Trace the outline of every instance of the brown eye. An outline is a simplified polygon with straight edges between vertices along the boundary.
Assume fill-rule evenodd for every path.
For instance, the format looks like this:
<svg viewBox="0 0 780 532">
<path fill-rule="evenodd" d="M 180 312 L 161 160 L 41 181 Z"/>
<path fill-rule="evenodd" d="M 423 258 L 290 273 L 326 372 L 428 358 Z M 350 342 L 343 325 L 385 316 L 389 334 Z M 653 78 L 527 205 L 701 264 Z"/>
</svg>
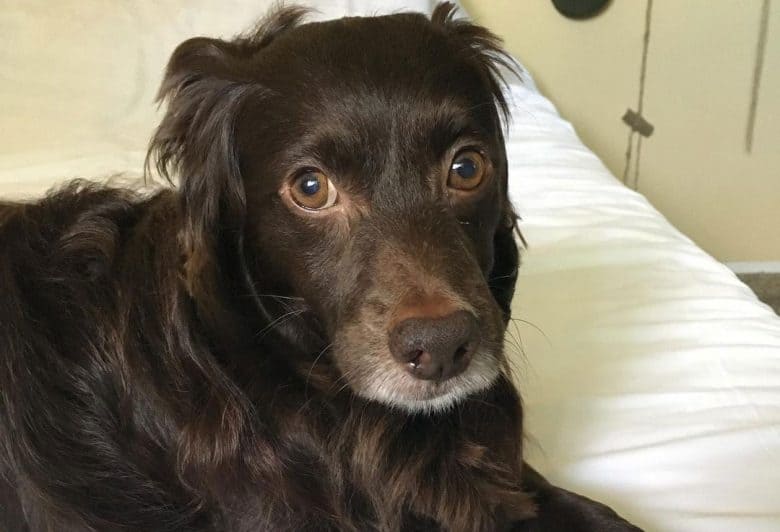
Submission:
<svg viewBox="0 0 780 532">
<path fill-rule="evenodd" d="M 447 186 L 453 189 L 465 191 L 473 190 L 481 184 L 485 175 L 485 161 L 482 155 L 476 151 L 468 150 L 457 154 L 450 167 L 447 183 Z"/>
<path fill-rule="evenodd" d="M 328 208 L 335 204 L 337 197 L 336 189 L 326 175 L 317 170 L 310 170 L 305 172 L 297 177 L 292 184 L 290 191 L 290 195 L 293 201 L 299 206 L 308 210 L 320 210 Z"/>
</svg>

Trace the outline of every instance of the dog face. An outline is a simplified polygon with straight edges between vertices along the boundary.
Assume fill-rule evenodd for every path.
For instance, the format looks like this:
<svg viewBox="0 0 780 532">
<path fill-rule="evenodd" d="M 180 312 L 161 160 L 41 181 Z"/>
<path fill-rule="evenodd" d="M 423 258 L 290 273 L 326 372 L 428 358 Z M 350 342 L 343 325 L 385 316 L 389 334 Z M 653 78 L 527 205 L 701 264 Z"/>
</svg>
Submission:
<svg viewBox="0 0 780 532">
<path fill-rule="evenodd" d="M 496 39 L 484 29 L 452 19 L 452 6 L 442 5 L 430 19 L 411 14 L 349 19 L 298 25 L 302 11 L 290 8 L 271 16 L 253 35 L 229 42 L 197 38 L 181 45 L 171 60 L 162 95 L 169 99 L 169 110 L 151 146 L 163 171 L 173 168 L 182 176 L 182 195 L 187 223 L 183 236 L 188 255 L 185 275 L 194 298 L 209 299 L 227 256 L 246 265 L 247 279 L 272 322 L 286 320 L 287 337 L 325 355 L 337 367 L 339 378 L 359 395 L 413 412 L 438 410 L 492 383 L 503 367 L 502 341 L 518 256 L 511 233 L 514 219 L 506 197 L 506 162 L 499 114 L 505 106 L 496 77 L 501 55 Z M 266 293 L 285 301 L 271 312 Z"/>
</svg>

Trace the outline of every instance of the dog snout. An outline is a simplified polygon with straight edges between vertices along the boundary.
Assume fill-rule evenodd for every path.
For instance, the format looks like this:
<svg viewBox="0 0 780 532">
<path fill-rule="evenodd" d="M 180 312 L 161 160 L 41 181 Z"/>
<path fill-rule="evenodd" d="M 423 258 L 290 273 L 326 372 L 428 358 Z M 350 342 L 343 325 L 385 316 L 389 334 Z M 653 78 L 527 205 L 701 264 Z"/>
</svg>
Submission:
<svg viewBox="0 0 780 532">
<path fill-rule="evenodd" d="M 419 379 L 441 382 L 460 374 L 467 368 L 474 352 L 478 346 L 480 338 L 479 324 L 475 316 L 470 311 L 460 310 L 441 317 L 411 317 L 403 320 L 390 331 L 389 340 L 390 351 L 394 358 L 403 365 L 408 372 Z"/>
</svg>

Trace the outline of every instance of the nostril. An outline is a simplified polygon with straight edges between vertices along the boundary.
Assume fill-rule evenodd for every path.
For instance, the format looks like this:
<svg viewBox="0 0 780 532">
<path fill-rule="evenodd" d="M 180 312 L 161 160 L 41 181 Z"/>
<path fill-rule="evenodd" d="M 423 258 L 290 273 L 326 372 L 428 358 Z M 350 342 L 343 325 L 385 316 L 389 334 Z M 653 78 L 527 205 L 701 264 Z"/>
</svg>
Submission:
<svg viewBox="0 0 780 532">
<path fill-rule="evenodd" d="M 436 378 L 442 371 L 441 366 L 428 351 L 416 350 L 411 353 L 409 360 L 406 365 L 408 371 L 419 378 L 426 379 Z"/>
<path fill-rule="evenodd" d="M 467 344 L 463 344 L 455 351 L 454 358 L 453 358 L 456 363 L 459 362 L 465 357 L 469 350 Z"/>
<path fill-rule="evenodd" d="M 411 351 L 408 355 L 408 362 L 413 368 L 417 368 L 421 364 L 424 352 L 420 349 Z"/>
</svg>

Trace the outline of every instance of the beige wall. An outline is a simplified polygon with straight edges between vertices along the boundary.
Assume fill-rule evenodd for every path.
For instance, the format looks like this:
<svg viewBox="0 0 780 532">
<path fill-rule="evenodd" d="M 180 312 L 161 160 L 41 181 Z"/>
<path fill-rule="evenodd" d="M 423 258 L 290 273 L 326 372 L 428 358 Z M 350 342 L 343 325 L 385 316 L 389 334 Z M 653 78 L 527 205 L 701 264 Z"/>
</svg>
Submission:
<svg viewBox="0 0 780 532">
<path fill-rule="evenodd" d="M 780 2 L 776 0 L 772 7 L 752 154 L 745 152 L 744 140 L 762 0 L 654 0 L 643 115 L 656 127 L 653 136 L 643 141 L 639 188 L 677 227 L 722 261 L 780 261 Z M 646 2 L 639 0 L 614 0 L 600 16 L 586 21 L 570 21 L 557 13 L 549 0 L 463 0 L 469 14 L 504 38 L 508 49 L 526 65 L 542 91 L 554 101 L 563 115 L 573 122 L 584 142 L 594 150 L 617 176 L 623 175 L 628 130 L 620 118 L 628 107 L 636 109 Z"/>
</svg>

